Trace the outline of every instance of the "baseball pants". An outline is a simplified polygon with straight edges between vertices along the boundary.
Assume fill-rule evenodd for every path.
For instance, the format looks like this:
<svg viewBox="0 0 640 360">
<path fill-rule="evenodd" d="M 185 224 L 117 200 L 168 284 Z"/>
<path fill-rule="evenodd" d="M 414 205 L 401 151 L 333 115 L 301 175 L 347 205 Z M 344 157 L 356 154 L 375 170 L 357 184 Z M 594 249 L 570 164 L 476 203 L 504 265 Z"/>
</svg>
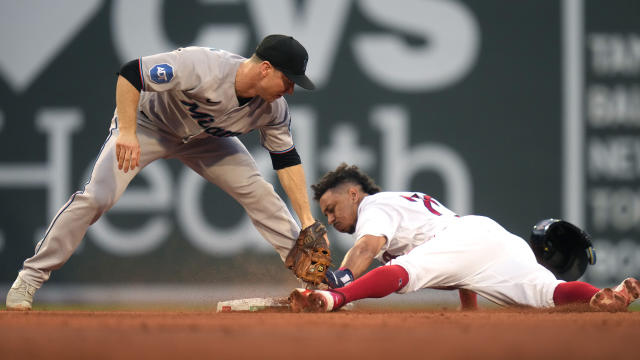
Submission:
<svg viewBox="0 0 640 360">
<path fill-rule="evenodd" d="M 564 281 L 557 280 L 553 274 L 537 262 L 533 253 L 524 239 L 510 233 L 497 223 L 489 218 L 478 216 L 466 216 L 460 218 L 433 238 L 415 248 L 407 254 L 392 260 L 388 264 L 399 265 L 406 269 L 409 275 L 409 283 L 398 293 L 405 293 L 424 288 L 439 288 L 444 287 L 469 289 L 499 305 L 519 305 L 537 307 L 554 307 L 553 294 L 556 286 Z"/>
<path fill-rule="evenodd" d="M 36 246 L 35 255 L 25 261 L 19 275 L 29 284 L 39 287 L 49 279 L 52 270 L 58 269 L 65 264 L 83 239 L 89 226 L 95 222 L 116 203 L 136 174 L 151 162 L 161 158 L 177 158 L 210 182 L 218 186 L 241 204 L 259 232 L 275 249 L 283 260 L 294 243 L 300 229 L 283 201 L 277 194 L 272 185 L 261 176 L 254 160 L 240 140 L 235 137 L 212 137 L 208 135 L 195 138 L 186 143 L 166 131 L 143 124 L 138 120 L 137 135 L 141 149 L 140 166 L 126 173 L 118 169 L 115 151 L 115 145 L 118 132 L 118 118 L 114 116 L 107 139 L 100 151 L 89 180 L 81 191 L 74 193 L 53 219 L 43 238 Z"/>
</svg>

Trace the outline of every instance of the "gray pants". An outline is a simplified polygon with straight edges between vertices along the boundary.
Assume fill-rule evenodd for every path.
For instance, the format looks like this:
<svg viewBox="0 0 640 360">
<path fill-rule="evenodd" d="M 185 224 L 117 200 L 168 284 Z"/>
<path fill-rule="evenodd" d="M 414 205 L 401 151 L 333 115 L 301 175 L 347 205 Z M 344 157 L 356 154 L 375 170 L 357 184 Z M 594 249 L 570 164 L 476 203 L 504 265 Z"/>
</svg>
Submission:
<svg viewBox="0 0 640 360">
<path fill-rule="evenodd" d="M 137 134 L 141 149 L 140 167 L 125 173 L 117 168 L 115 152 L 115 144 L 118 133 L 117 121 L 114 117 L 109 135 L 97 159 L 89 181 L 82 190 L 74 193 L 53 219 L 43 238 L 36 246 L 35 255 L 25 261 L 19 275 L 28 283 L 39 288 L 50 277 L 51 271 L 61 268 L 69 259 L 81 242 L 89 226 L 95 222 L 116 203 L 134 177 L 143 167 L 160 158 L 177 158 L 210 182 L 218 186 L 241 204 L 259 232 L 275 249 L 283 260 L 294 243 L 300 229 L 282 200 L 274 190 L 273 186 L 261 176 L 253 159 L 241 141 L 234 137 L 210 137 L 195 138 L 185 144 L 180 139 L 161 130 L 153 130 L 138 123 Z"/>
</svg>

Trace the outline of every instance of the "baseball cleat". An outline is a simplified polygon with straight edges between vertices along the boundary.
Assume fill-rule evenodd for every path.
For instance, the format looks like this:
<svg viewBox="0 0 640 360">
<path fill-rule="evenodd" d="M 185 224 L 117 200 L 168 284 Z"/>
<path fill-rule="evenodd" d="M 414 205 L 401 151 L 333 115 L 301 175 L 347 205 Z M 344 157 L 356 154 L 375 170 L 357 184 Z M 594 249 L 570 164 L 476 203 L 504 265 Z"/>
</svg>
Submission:
<svg viewBox="0 0 640 360">
<path fill-rule="evenodd" d="M 590 303 L 590 307 L 595 310 L 599 311 L 618 312 L 627 311 L 627 302 L 626 298 L 622 295 L 616 292 L 610 288 L 604 288 L 598 292 L 591 298 Z"/>
<path fill-rule="evenodd" d="M 625 312 L 630 303 L 636 300 L 640 297 L 640 282 L 634 278 L 627 278 L 619 285 L 615 289 L 605 288 L 594 295 L 590 301 L 591 308 L 599 311 L 618 312 Z"/>
<path fill-rule="evenodd" d="M 311 290 L 297 288 L 289 296 L 290 305 L 292 312 L 328 312 L 335 311 L 343 305 L 344 301 L 344 296 L 338 292 L 327 290 Z"/>
<path fill-rule="evenodd" d="M 18 276 L 8 293 L 6 299 L 6 306 L 7 310 L 24 311 L 33 309 L 32 308 L 33 297 L 37 289 L 37 288 L 29 284 L 22 280 L 21 276 Z"/>
<path fill-rule="evenodd" d="M 313 291 L 308 289 L 302 288 L 295 288 L 291 293 L 288 298 L 290 306 L 292 312 L 303 312 L 308 311 L 309 304 L 308 303 L 308 296 Z"/>
<path fill-rule="evenodd" d="M 627 300 L 627 305 L 628 305 L 640 297 L 640 281 L 634 278 L 626 278 L 621 284 L 617 286 L 614 290 L 624 296 Z"/>
</svg>

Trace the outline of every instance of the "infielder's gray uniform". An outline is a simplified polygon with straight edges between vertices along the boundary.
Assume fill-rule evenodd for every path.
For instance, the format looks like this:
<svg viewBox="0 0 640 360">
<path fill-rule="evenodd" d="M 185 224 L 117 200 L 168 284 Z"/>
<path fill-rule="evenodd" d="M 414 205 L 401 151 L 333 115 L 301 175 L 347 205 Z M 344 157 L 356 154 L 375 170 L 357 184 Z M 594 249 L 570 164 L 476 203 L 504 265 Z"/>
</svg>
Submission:
<svg viewBox="0 0 640 360">
<path fill-rule="evenodd" d="M 267 181 L 261 176 L 253 159 L 243 144 L 235 136 L 259 129 L 262 146 L 272 153 L 286 152 L 294 147 L 290 131 L 290 115 L 286 101 L 281 97 L 270 103 L 257 96 L 244 105 L 240 105 L 235 90 L 236 71 L 245 58 L 222 50 L 198 47 L 187 47 L 170 52 L 140 58 L 140 67 L 143 86 L 137 116 L 137 135 L 141 149 L 140 166 L 126 173 L 118 169 L 115 151 L 115 144 L 119 129 L 117 116 L 113 117 L 109 134 L 95 164 L 89 181 L 81 191 L 76 192 L 55 216 L 44 237 L 37 245 L 34 256 L 26 260 L 19 275 L 28 283 L 39 288 L 49 278 L 51 271 L 60 268 L 69 258 L 83 239 L 88 227 L 115 204 L 133 178 L 144 166 L 160 158 L 177 158 L 206 179 L 224 190 L 241 204 L 262 236 L 272 244 L 281 257 L 285 258 L 300 230 L 284 203 Z"/>
</svg>

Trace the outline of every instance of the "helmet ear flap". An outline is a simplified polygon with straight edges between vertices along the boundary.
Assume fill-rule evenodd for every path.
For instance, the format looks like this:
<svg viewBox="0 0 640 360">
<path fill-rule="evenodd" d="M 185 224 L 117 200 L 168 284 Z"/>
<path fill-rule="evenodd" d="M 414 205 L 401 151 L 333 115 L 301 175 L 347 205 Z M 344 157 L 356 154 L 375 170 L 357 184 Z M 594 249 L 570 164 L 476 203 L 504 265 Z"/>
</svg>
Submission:
<svg viewBox="0 0 640 360">
<path fill-rule="evenodd" d="M 559 279 L 570 281 L 574 281 L 581 277 L 584 273 L 588 264 L 594 265 L 596 260 L 595 252 L 588 234 L 579 228 L 572 224 L 563 220 L 555 219 L 546 219 L 536 223 L 533 228 L 529 240 L 529 244 L 536 257 L 538 262 L 553 273 Z"/>
</svg>

